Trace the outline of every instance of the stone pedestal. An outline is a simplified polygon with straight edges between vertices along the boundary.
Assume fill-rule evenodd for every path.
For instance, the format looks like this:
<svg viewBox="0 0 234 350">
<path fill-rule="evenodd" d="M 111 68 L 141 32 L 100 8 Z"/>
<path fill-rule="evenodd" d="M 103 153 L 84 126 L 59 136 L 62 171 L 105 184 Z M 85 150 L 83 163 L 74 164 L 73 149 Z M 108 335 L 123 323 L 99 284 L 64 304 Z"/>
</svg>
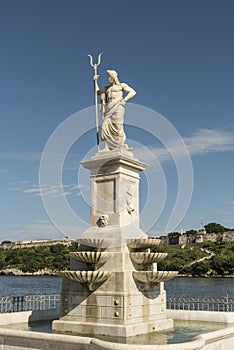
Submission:
<svg viewBox="0 0 234 350">
<path fill-rule="evenodd" d="M 65 271 L 61 272 L 63 279 L 61 301 L 61 318 L 53 323 L 53 331 L 124 337 L 166 329 L 173 327 L 173 321 L 165 317 L 166 297 L 163 282 L 175 276 L 171 273 L 164 274 L 157 271 L 157 262 L 165 256 L 158 254 L 150 255 L 150 248 L 159 244 L 159 239 L 148 239 L 146 234 L 139 228 L 139 175 L 142 170 L 146 169 L 147 165 L 134 158 L 131 150 L 127 149 L 108 151 L 101 151 L 89 160 L 82 163 L 84 167 L 90 170 L 91 190 L 90 225 L 79 241 L 79 251 L 71 254 L 71 271 Z"/>
<path fill-rule="evenodd" d="M 147 164 L 141 162 L 134 158 L 131 150 L 127 149 L 121 149 L 123 150 L 102 151 L 97 154 L 89 160 L 82 163 L 84 167 L 90 170 L 91 197 L 90 218 L 90 227 L 83 233 L 82 237 L 89 238 L 107 238 L 116 239 L 116 243 L 131 238 L 139 238 L 146 237 L 145 233 L 139 228 L 139 173 L 147 168 Z"/>
</svg>

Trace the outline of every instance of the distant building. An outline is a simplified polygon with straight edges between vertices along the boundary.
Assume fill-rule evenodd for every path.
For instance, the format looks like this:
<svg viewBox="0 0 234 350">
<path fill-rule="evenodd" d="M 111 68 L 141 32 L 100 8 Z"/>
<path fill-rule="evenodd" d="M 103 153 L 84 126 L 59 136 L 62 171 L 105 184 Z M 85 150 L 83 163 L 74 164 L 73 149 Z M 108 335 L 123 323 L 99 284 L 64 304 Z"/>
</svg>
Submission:
<svg viewBox="0 0 234 350">
<path fill-rule="evenodd" d="M 41 246 L 49 246 L 53 245 L 60 244 L 68 246 L 77 241 L 75 239 L 63 238 L 61 239 L 56 240 L 46 239 L 36 240 L 32 241 L 28 240 L 11 242 L 12 243 L 6 243 L 0 244 L 0 250 L 6 250 L 23 248 L 27 248 Z"/>
<path fill-rule="evenodd" d="M 195 243 L 202 243 L 208 241 L 214 242 L 221 241 L 230 241 L 228 242 L 234 241 L 234 231 L 228 231 L 221 233 L 208 233 L 204 230 L 198 230 L 200 231 L 195 231 L 191 234 L 183 233 L 184 234 L 178 233 L 174 235 L 164 236 L 160 237 L 162 246 L 163 245 L 172 245 L 179 244 L 181 245 Z"/>
</svg>

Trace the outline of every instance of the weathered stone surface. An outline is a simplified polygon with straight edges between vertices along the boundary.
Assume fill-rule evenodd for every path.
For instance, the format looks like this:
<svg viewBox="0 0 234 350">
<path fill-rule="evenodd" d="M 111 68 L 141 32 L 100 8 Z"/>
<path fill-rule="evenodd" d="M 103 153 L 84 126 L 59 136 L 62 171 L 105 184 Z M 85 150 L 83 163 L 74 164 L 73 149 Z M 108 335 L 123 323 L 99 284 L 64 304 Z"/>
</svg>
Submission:
<svg viewBox="0 0 234 350">
<path fill-rule="evenodd" d="M 133 229 L 139 229 L 139 175 L 140 171 L 145 170 L 147 165 L 134 158 L 131 151 L 123 149 L 116 149 L 108 152 L 100 152 L 90 159 L 81 163 L 84 167 L 90 170 L 91 174 L 91 197 L 90 220 L 90 226 L 95 227 L 98 232 L 102 230 L 98 225 L 98 221 L 101 215 L 108 215 L 109 221 L 108 226 L 104 227 L 129 227 L 125 232 L 125 236 L 129 232 L 130 238 L 133 237 L 139 238 L 137 234 L 130 233 Z M 82 238 L 89 238 L 89 230 L 82 235 Z M 143 231 L 140 236 L 144 236 Z M 126 240 L 129 236 L 125 237 Z"/>
</svg>

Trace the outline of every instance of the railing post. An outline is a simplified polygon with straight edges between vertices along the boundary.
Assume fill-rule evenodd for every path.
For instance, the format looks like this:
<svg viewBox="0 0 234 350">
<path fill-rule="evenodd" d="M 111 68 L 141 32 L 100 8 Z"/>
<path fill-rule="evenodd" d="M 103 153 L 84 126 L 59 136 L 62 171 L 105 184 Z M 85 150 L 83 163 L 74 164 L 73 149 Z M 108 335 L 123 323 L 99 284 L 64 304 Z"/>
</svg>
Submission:
<svg viewBox="0 0 234 350">
<path fill-rule="evenodd" d="M 20 311 L 24 311 L 23 303 L 24 299 L 24 298 L 22 295 L 20 298 Z"/>
<path fill-rule="evenodd" d="M 226 307 L 226 310 L 228 313 L 229 309 L 229 297 L 227 293 Z"/>
</svg>

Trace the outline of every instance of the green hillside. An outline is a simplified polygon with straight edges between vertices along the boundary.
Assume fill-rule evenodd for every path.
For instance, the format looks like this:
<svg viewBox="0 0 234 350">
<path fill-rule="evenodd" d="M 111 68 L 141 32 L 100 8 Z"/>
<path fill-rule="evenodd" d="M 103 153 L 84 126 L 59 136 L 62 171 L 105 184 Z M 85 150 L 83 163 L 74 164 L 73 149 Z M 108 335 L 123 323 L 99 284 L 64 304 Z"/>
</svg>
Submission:
<svg viewBox="0 0 234 350">
<path fill-rule="evenodd" d="M 158 270 L 177 270 L 181 274 L 185 274 L 195 276 L 229 276 L 234 275 L 234 242 L 203 242 L 205 243 L 187 245 L 183 248 L 179 245 L 159 246 L 157 251 L 169 253 L 168 254 L 167 258 L 158 264 Z"/>
<path fill-rule="evenodd" d="M 0 270 L 11 269 L 18 269 L 24 272 L 29 272 L 33 273 L 39 270 L 47 269 L 52 270 L 61 270 L 69 268 L 69 258 L 68 256 L 69 252 L 77 250 L 77 243 L 72 244 L 74 245 L 68 246 L 59 244 L 47 246 L 42 246 L 27 248 L 23 248 L 0 251 Z"/>
<path fill-rule="evenodd" d="M 168 253 L 168 256 L 158 264 L 158 270 L 177 270 L 181 274 L 196 276 L 234 276 L 234 242 L 205 242 L 200 244 L 193 244 L 187 245 L 183 248 L 179 245 L 160 246 L 156 248 L 156 251 Z M 17 269 L 26 272 L 34 273 L 44 269 L 55 271 L 69 269 L 69 252 L 77 250 L 77 243 L 70 246 L 59 244 L 48 246 L 42 246 L 27 248 L 23 248 L 0 251 L 0 270 L 10 269 Z"/>
</svg>

